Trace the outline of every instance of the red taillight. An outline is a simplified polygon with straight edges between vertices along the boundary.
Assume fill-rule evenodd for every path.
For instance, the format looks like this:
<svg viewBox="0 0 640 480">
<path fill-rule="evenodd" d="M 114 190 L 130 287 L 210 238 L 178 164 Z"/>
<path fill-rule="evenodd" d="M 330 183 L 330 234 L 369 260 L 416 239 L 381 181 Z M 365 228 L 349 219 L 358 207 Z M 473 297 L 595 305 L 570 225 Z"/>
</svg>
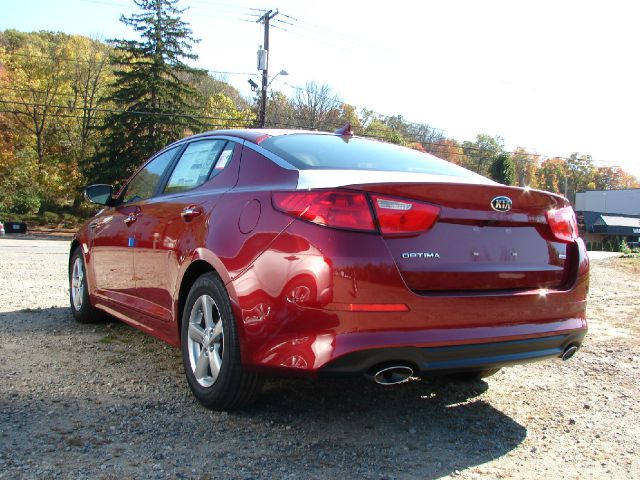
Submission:
<svg viewBox="0 0 640 480">
<path fill-rule="evenodd" d="M 576 218 L 573 209 L 569 206 L 558 209 L 550 210 L 546 212 L 547 221 L 551 231 L 557 240 L 568 243 L 572 242 L 578 238 L 578 230 Z"/>
<path fill-rule="evenodd" d="M 274 207 L 283 212 L 320 225 L 331 227 L 367 231 L 376 231 L 373 219 L 367 199 L 364 193 L 330 190 L 319 190 L 315 191 L 285 192 L 274 192 L 272 196 Z"/>
<path fill-rule="evenodd" d="M 375 210 L 382 234 L 389 235 L 399 234 L 406 235 L 421 233 L 431 228 L 438 218 L 440 211 L 439 207 L 429 204 L 412 200 L 402 199 L 372 195 Z"/>
</svg>

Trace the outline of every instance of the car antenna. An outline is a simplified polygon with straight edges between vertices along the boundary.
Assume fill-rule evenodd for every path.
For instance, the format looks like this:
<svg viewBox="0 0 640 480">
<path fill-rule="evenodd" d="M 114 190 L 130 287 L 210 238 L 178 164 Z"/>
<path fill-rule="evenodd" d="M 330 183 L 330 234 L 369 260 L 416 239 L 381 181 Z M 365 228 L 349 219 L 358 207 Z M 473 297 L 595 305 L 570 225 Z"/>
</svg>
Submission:
<svg viewBox="0 0 640 480">
<path fill-rule="evenodd" d="M 354 134 L 350 123 L 346 123 L 344 126 L 334 131 L 334 134 L 342 136 L 345 136 L 352 137 Z"/>
</svg>

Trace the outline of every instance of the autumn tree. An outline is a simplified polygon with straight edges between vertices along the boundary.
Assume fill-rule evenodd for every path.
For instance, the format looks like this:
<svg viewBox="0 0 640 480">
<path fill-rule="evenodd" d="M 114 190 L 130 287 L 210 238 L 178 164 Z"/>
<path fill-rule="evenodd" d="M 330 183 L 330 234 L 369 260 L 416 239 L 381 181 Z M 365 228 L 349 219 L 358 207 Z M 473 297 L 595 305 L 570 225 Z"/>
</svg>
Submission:
<svg viewBox="0 0 640 480">
<path fill-rule="evenodd" d="M 387 116 L 382 118 L 382 122 L 393 131 L 400 134 L 405 142 L 411 141 L 420 143 L 427 152 L 430 146 L 442 142 L 445 138 L 441 130 L 434 128 L 427 124 L 410 122 L 406 120 L 399 114 L 394 116 Z"/>
<path fill-rule="evenodd" d="M 99 41 L 75 35 L 71 40 L 71 50 L 68 62 L 68 79 L 70 87 L 66 101 L 68 108 L 75 114 L 64 117 L 64 121 L 59 123 L 68 146 L 66 154 L 68 169 L 68 175 L 76 180 L 74 184 L 74 208 L 79 207 L 83 199 L 83 188 L 91 169 L 91 159 L 94 155 L 98 137 L 98 127 L 102 124 L 103 112 L 109 105 L 106 99 L 112 78 L 112 71 L 109 59 L 111 48 L 107 45 Z"/>
<path fill-rule="evenodd" d="M 637 179 L 623 170 L 623 169 L 617 166 L 612 167 L 600 167 L 596 169 L 594 178 L 595 188 L 599 190 L 607 190 L 633 188 L 637 188 L 639 185 Z"/>
<path fill-rule="evenodd" d="M 537 172 L 537 179 L 538 187 L 544 190 L 556 193 L 565 194 L 565 182 L 568 176 L 565 159 L 557 158 L 551 158 L 542 162 Z"/>
<path fill-rule="evenodd" d="M 114 112 L 108 116 L 104 136 L 94 170 L 94 178 L 103 181 L 113 181 L 126 177 L 136 166 L 167 144 L 184 136 L 204 128 L 201 110 L 202 99 L 196 90 L 181 78 L 179 74 L 197 74 L 198 70 L 188 66 L 184 61 L 198 58 L 190 52 L 192 44 L 196 42 L 188 25 L 179 18 L 184 10 L 176 8 L 177 0 L 133 0 L 142 11 L 129 17 L 122 16 L 120 20 L 139 34 L 142 40 L 113 40 L 114 55 L 112 60 L 117 67 L 115 71 L 114 91 L 109 98 L 114 106 Z"/>
<path fill-rule="evenodd" d="M 626 172 L 621 169 L 620 170 L 617 183 L 617 188 L 623 189 L 636 188 L 640 188 L 640 180 L 636 177 Z"/>
<path fill-rule="evenodd" d="M 577 153 L 573 153 L 566 162 L 567 184 L 568 182 L 567 197 L 572 203 L 575 202 L 575 194 L 580 191 L 591 190 L 596 189 L 595 180 L 596 169 L 593 163 L 591 156 L 587 155 L 580 155 Z"/>
<path fill-rule="evenodd" d="M 30 161 L 31 141 L 30 137 L 24 135 L 14 128 L 13 118 L 3 111 L 0 115 L 0 213 L 32 214 L 39 210 L 41 202 L 37 179 L 38 175 L 37 162 Z"/>
<path fill-rule="evenodd" d="M 361 119 L 358 114 L 355 106 L 346 103 L 342 103 L 339 109 L 339 117 L 337 120 L 338 123 L 343 125 L 349 123 L 353 129 L 359 131 L 362 127 Z"/>
<path fill-rule="evenodd" d="M 501 152 L 496 158 L 490 167 L 490 174 L 492 179 L 505 185 L 513 185 L 515 181 L 515 165 L 510 155 L 505 152 Z"/>
<path fill-rule="evenodd" d="M 378 114 L 375 111 L 365 108 L 360 111 L 359 117 L 361 126 L 357 133 L 363 136 L 370 137 L 397 144 L 404 145 L 410 143 L 403 135 L 404 128 L 398 128 L 397 119 L 403 117 L 396 117 L 392 118 L 383 116 Z"/>
<path fill-rule="evenodd" d="M 256 119 L 256 113 L 249 108 L 242 110 L 238 109 L 234 100 L 223 93 L 217 93 L 206 97 L 205 116 L 204 120 L 206 129 L 222 129 L 245 128 L 252 126 Z"/>
<path fill-rule="evenodd" d="M 463 147 L 455 140 L 446 138 L 438 142 L 430 143 L 425 146 L 426 151 L 442 159 L 458 165 L 467 165 L 469 161 L 465 154 Z"/>
<path fill-rule="evenodd" d="M 512 154 L 512 159 L 514 166 L 515 184 L 523 187 L 527 186 L 537 188 L 537 171 L 539 167 L 539 163 L 540 159 L 539 155 L 532 153 L 521 147 L 517 147 Z"/>
<path fill-rule="evenodd" d="M 226 77 L 222 75 L 215 77 L 209 74 L 205 75 L 199 70 L 195 72 L 187 71 L 188 72 L 176 71 L 177 76 L 196 90 L 202 99 L 206 99 L 218 94 L 222 94 L 226 97 L 232 100 L 236 110 L 241 111 L 245 110 L 251 107 L 251 103 L 241 95 L 239 91 L 226 81 Z"/>
<path fill-rule="evenodd" d="M 266 112 L 266 123 L 267 127 L 280 128 L 289 128 L 302 127 L 302 124 L 297 121 L 292 102 L 281 92 L 276 90 L 275 90 L 271 90 L 269 93 Z"/>
<path fill-rule="evenodd" d="M 61 96 L 65 89 L 65 61 L 69 54 L 68 35 L 50 32 L 24 33 L 8 29 L 3 35 L 0 58 L 6 72 L 2 79 L 3 93 L 1 103 L 10 113 L 17 127 L 21 129 L 23 135 L 32 137 L 34 151 L 37 157 L 38 171 L 42 177 L 45 173 L 45 166 L 47 143 L 47 136 L 52 120 L 63 112 L 65 106 Z"/>
<path fill-rule="evenodd" d="M 498 156 L 503 151 L 504 143 L 502 137 L 483 134 L 477 134 L 475 142 L 465 141 L 462 145 L 463 149 L 468 161 L 464 166 L 482 175 L 488 176 L 490 166 L 494 163 Z"/>
<path fill-rule="evenodd" d="M 70 199 L 75 200 L 75 207 L 79 205 L 85 178 L 86 159 L 91 156 L 95 142 L 95 127 L 101 120 L 100 104 L 104 95 L 109 71 L 107 47 L 101 42 L 84 37 L 48 32 L 23 33 L 14 31 L 8 31 L 0 34 L 0 58 L 5 66 L 0 82 L 3 106 L 8 107 L 6 129 L 13 131 L 21 163 L 21 171 L 13 172 L 18 178 L 25 171 L 32 171 L 28 191 L 37 190 L 37 198 L 45 201 L 41 205 L 63 203 Z"/>
<path fill-rule="evenodd" d="M 301 127 L 312 129 L 327 130 L 331 130 L 336 128 L 342 102 L 328 84 L 321 84 L 311 81 L 306 83 L 305 87 L 296 90 L 292 100 L 292 104 L 295 116 L 298 120 Z"/>
</svg>

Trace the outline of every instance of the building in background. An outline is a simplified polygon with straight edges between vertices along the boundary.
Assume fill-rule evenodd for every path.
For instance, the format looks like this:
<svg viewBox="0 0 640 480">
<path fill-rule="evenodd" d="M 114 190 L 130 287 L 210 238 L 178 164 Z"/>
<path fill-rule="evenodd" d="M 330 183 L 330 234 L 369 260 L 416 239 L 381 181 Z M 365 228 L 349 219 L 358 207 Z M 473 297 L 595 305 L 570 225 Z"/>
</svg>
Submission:
<svg viewBox="0 0 640 480">
<path fill-rule="evenodd" d="M 594 249 L 619 246 L 622 241 L 626 241 L 630 247 L 639 247 L 640 231 L 640 189 L 626 189 L 624 190 L 595 190 L 576 193 L 575 207 L 582 236 L 587 244 Z"/>
</svg>

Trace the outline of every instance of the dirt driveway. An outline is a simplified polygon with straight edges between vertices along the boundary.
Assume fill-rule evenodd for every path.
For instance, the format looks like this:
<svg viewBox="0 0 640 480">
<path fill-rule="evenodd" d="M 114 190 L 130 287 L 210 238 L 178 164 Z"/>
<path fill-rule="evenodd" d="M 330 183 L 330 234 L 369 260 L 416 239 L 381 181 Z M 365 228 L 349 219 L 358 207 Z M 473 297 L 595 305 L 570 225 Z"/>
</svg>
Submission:
<svg viewBox="0 0 640 480">
<path fill-rule="evenodd" d="M 507 369 L 487 380 L 468 384 L 438 380 L 413 382 L 392 388 L 379 387 L 362 379 L 317 382 L 294 380 L 271 380 L 259 404 L 241 413 L 214 413 L 201 408 L 190 395 L 183 376 L 179 352 L 120 323 L 82 326 L 73 321 L 67 307 L 66 269 L 68 242 L 49 240 L 20 240 L 0 237 L 0 479 L 29 478 L 265 478 L 521 478 L 640 478 L 640 350 L 638 345 L 640 316 L 640 261 L 615 258 L 593 262 L 589 312 L 591 329 L 583 349 L 569 362 L 552 361 Z"/>
</svg>

